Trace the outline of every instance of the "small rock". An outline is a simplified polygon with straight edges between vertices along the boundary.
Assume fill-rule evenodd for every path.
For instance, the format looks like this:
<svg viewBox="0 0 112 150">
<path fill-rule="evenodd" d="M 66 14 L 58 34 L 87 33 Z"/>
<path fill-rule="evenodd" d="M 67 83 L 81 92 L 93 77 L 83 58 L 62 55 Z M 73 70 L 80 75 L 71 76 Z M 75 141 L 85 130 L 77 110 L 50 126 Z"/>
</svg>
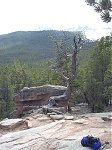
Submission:
<svg viewBox="0 0 112 150">
<path fill-rule="evenodd" d="M 82 124 L 87 124 L 86 120 L 84 119 L 79 119 L 72 122 L 75 122 L 73 123 Z"/>
<path fill-rule="evenodd" d="M 64 114 L 68 116 L 69 115 L 70 117 L 71 114 L 67 112 Z"/>
<path fill-rule="evenodd" d="M 73 120 L 75 118 L 72 116 L 64 116 L 65 120 Z"/>
<path fill-rule="evenodd" d="M 56 113 L 54 112 L 50 113 L 47 113 L 47 116 L 54 115 L 56 115 Z"/>
<path fill-rule="evenodd" d="M 88 118 L 88 116 L 86 116 L 82 115 L 81 118 Z"/>
<path fill-rule="evenodd" d="M 29 120 L 25 120 L 24 123 L 27 129 L 32 128 L 32 124 Z"/>
<path fill-rule="evenodd" d="M 101 116 L 102 120 L 107 121 L 112 121 L 112 117 L 102 117 Z"/>
<path fill-rule="evenodd" d="M 23 122 L 23 119 L 5 119 L 1 121 L 0 124 L 0 128 L 8 130 L 6 129 L 13 129 L 17 127 L 22 124 L 23 124 L 24 120 Z"/>
<path fill-rule="evenodd" d="M 64 116 L 62 115 L 50 115 L 50 118 L 54 120 L 59 120 L 64 118 Z"/>
</svg>

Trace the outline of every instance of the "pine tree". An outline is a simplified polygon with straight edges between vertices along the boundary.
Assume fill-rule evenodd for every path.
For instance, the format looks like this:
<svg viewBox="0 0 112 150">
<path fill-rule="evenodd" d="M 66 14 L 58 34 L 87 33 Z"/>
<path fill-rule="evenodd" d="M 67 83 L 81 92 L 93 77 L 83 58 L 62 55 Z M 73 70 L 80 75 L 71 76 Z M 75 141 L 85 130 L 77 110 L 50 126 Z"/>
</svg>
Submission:
<svg viewBox="0 0 112 150">
<path fill-rule="evenodd" d="M 86 86 L 85 88 L 86 94 L 90 102 L 91 107 L 93 112 L 98 111 L 99 111 L 103 110 L 103 106 L 107 105 L 109 100 L 111 97 L 110 90 L 111 92 L 111 71 L 110 66 L 112 66 L 112 60 L 111 62 L 112 56 L 112 36 L 106 36 L 108 37 L 103 37 L 99 40 L 94 52 L 92 56 L 89 64 L 89 68 L 90 72 L 88 78 L 86 82 Z"/>
<path fill-rule="evenodd" d="M 94 9 L 94 10 L 99 13 L 100 13 L 101 17 L 102 20 L 107 23 L 110 22 L 111 22 L 112 16 L 111 17 L 112 7 L 112 1 L 110 0 L 97 0 L 99 1 L 95 0 L 86 0 L 87 4 L 95 8 Z"/>
</svg>

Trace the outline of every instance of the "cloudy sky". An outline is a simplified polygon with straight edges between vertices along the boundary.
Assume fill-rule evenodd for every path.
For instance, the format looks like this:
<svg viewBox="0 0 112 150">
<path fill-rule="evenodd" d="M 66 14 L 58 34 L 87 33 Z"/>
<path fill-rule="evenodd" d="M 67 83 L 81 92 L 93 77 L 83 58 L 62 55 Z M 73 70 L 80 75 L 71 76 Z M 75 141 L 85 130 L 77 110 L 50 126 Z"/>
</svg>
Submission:
<svg viewBox="0 0 112 150">
<path fill-rule="evenodd" d="M 112 32 L 112 22 L 107 24 L 108 23 L 103 23 L 98 13 L 94 12 L 93 8 L 89 6 L 85 3 L 85 0 L 0 0 L 0 34 L 4 34 L 16 31 L 24 31 L 44 29 L 65 30 L 78 28 L 79 26 L 83 27 L 88 26 L 88 27 L 94 29 L 87 32 L 87 36 L 90 37 L 96 38 L 105 34 L 111 30 Z M 108 31 L 107 28 L 111 28 Z"/>
</svg>

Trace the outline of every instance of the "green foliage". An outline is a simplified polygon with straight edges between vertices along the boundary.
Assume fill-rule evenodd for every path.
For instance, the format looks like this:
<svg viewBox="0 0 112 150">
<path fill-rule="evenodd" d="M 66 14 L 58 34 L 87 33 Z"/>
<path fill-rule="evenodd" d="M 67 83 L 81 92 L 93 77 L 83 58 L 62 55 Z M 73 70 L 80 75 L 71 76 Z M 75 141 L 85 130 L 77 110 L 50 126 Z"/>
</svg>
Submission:
<svg viewBox="0 0 112 150">
<path fill-rule="evenodd" d="M 38 32 L 38 39 L 37 36 L 37 32 L 33 34 L 30 32 L 22 32 L 10 34 L 7 40 L 7 35 L 0 37 L 0 51 L 1 55 L 5 60 L 7 55 L 7 62 L 10 61 L 11 56 L 15 57 L 16 53 L 21 59 L 21 61 L 12 61 L 14 63 L 8 63 L 8 65 L 5 63 L 0 66 L 0 118 L 8 117 L 9 113 L 14 110 L 14 103 L 13 99 L 16 94 L 24 87 L 38 86 L 41 85 L 48 84 L 63 85 L 62 77 L 58 71 L 57 73 L 56 67 L 60 68 L 64 71 L 64 75 L 69 75 L 71 67 L 71 54 L 73 50 L 70 45 L 69 40 L 67 43 L 63 43 L 63 37 L 61 32 L 58 31 L 59 35 L 55 35 L 58 32 L 54 31 L 51 31 L 59 41 L 58 46 L 60 47 L 58 53 L 55 53 L 56 52 L 52 42 L 49 40 L 48 36 L 51 32 Z M 88 102 L 91 107 L 93 112 L 97 112 L 102 111 L 104 107 L 112 96 L 112 36 L 108 36 L 106 37 L 102 37 L 99 41 L 95 42 L 91 42 L 85 43 L 83 49 L 78 54 L 78 58 L 79 66 L 77 69 L 76 79 L 71 81 L 70 82 L 72 90 L 71 93 L 73 102 Z M 45 44 L 44 51 L 45 49 L 47 54 L 46 59 L 44 57 L 40 57 L 39 52 L 38 55 L 35 46 L 34 46 L 37 41 L 41 46 Z M 22 49 L 21 46 L 29 48 L 31 43 L 32 50 L 28 49 L 28 51 Z M 70 33 L 70 40 L 73 39 L 73 34 Z M 18 41 L 19 46 L 13 46 Z M 45 60 L 41 62 L 38 61 L 37 56 L 41 60 Z M 49 46 L 52 50 L 52 52 L 47 49 Z M 25 55 L 21 55 L 21 52 L 24 52 Z M 28 60 L 23 63 L 22 61 L 26 59 Z M 57 54 L 57 62 L 55 58 L 56 54 Z M 46 40 L 50 41 L 48 44 Z M 44 36 L 47 38 L 43 39 L 43 37 Z M 41 53 L 45 53 L 42 50 Z M 29 37 L 26 35 L 28 33 Z M 64 48 L 66 44 L 66 49 Z M 43 43 L 41 40 L 43 40 L 44 44 Z M 14 34 L 16 37 L 15 39 Z M 48 59 L 51 58 L 53 59 Z"/>
<path fill-rule="evenodd" d="M 36 67 L 32 67 L 19 62 L 19 61 L 15 62 L 14 63 L 14 64 L 5 65 L 0 68 L 0 118 L 9 117 L 10 112 L 14 110 L 15 108 L 15 104 L 13 99 L 16 94 L 24 87 L 39 86 L 39 85 L 50 84 L 60 85 L 61 83 L 60 77 L 58 73 L 54 70 L 52 69 L 51 62 L 46 62 L 42 64 L 38 64 L 38 66 Z"/>
<path fill-rule="evenodd" d="M 110 0 L 97 0 L 99 1 L 95 0 L 86 0 L 87 4 L 89 4 L 89 5 L 94 7 L 95 11 L 101 14 L 101 18 L 104 22 L 109 23 L 107 22 L 111 22 L 112 16 L 111 17 L 112 5 L 112 1 Z"/>
<path fill-rule="evenodd" d="M 11 107 L 12 103 L 9 102 L 11 101 L 13 94 L 13 90 L 10 80 L 10 73 L 8 69 L 8 66 L 4 66 L 4 68 L 1 68 L 0 71 L 0 97 L 1 111 L 0 109 L 2 117 L 8 117 L 9 115 L 10 109 L 12 109 Z"/>
<path fill-rule="evenodd" d="M 75 81 L 73 81 L 74 93 L 75 101 L 73 102 L 87 102 L 90 106 L 92 108 L 92 112 L 99 112 L 103 111 L 104 107 L 108 104 L 109 99 L 111 99 L 112 97 L 112 36 L 105 36 L 107 37 L 103 37 L 99 40 L 98 40 L 96 45 L 93 49 L 91 55 L 90 53 L 88 58 L 89 58 L 88 62 L 84 63 L 84 64 L 79 66 L 77 70 L 77 77 Z"/>
<path fill-rule="evenodd" d="M 111 72 L 110 66 L 112 66 L 112 47 L 112 36 L 108 36 L 106 37 L 102 37 L 98 43 L 91 58 L 91 61 L 89 63 L 89 67 L 88 67 L 90 71 L 89 72 L 86 82 L 85 87 L 85 89 L 84 89 L 92 107 L 93 107 L 93 111 L 98 111 L 103 109 L 103 106 L 107 104 L 109 99 L 111 99 L 111 95 L 112 96 L 110 93 L 111 89 Z"/>
<path fill-rule="evenodd" d="M 58 41 L 62 41 L 64 37 L 63 35 L 63 31 L 54 31 L 50 30 L 52 31 L 38 31 L 20 32 L 16 32 L 4 35 L 0 35 L 0 66 L 5 64 L 14 63 L 12 62 L 18 60 L 21 62 L 27 64 L 31 66 L 38 65 L 39 62 L 48 61 L 49 59 L 53 61 L 56 56 L 56 53 L 54 45 L 54 43 L 51 39 L 50 41 L 50 37 L 54 37 Z M 67 37 L 69 37 L 69 38 L 66 44 L 67 44 L 67 47 L 71 47 L 69 46 L 72 45 L 73 45 L 73 36 L 78 32 L 67 32 L 66 30 Z M 84 48 L 88 47 L 88 43 L 90 44 L 90 45 L 94 43 L 90 41 L 91 42 L 85 42 Z M 72 49 L 70 48 L 70 52 L 72 52 Z"/>
</svg>

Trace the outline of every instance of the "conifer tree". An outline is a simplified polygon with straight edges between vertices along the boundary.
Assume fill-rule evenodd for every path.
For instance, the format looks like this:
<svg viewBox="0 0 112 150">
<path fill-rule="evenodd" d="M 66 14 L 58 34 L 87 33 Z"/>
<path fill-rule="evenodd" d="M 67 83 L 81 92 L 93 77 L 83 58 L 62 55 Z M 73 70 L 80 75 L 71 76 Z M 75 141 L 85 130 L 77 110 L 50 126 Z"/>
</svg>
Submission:
<svg viewBox="0 0 112 150">
<path fill-rule="evenodd" d="M 95 8 L 94 9 L 94 10 L 99 13 L 100 13 L 101 17 L 102 20 L 107 23 L 110 22 L 111 22 L 112 16 L 112 12 L 111 14 L 112 10 L 112 1 L 110 0 L 86 0 L 87 4 Z"/>
</svg>

